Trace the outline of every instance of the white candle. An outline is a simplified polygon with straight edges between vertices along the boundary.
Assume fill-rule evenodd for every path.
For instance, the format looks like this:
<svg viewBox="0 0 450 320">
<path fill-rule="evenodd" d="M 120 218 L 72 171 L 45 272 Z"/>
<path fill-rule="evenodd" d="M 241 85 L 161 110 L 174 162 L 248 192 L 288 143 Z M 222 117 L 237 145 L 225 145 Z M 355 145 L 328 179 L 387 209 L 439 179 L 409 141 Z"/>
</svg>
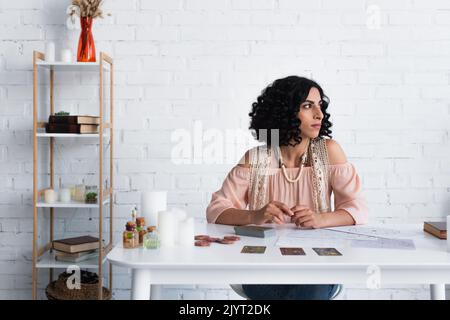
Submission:
<svg viewBox="0 0 450 320">
<path fill-rule="evenodd" d="M 192 218 L 187 218 L 179 222 L 178 227 L 179 234 L 178 232 L 178 245 L 182 246 L 183 247 L 192 247 L 194 243 L 195 230 L 194 229 L 194 219 Z"/>
<path fill-rule="evenodd" d="M 158 211 L 167 211 L 167 191 L 144 191 L 141 195 L 141 214 L 145 219 L 147 226 L 158 226 Z"/>
<path fill-rule="evenodd" d="M 176 238 L 175 229 L 176 220 L 172 211 L 160 211 L 158 219 L 159 223 L 158 226 L 161 246 L 168 247 L 174 247 Z"/>
<path fill-rule="evenodd" d="M 450 220 L 450 215 L 448 215 L 447 218 L 446 226 L 447 234 L 447 251 L 450 252 L 450 238 L 449 234 Z"/>
<path fill-rule="evenodd" d="M 61 59 L 63 62 L 70 63 L 72 62 L 72 55 L 70 49 L 62 49 L 61 52 Z"/>
<path fill-rule="evenodd" d="M 45 48 L 45 61 L 50 62 L 54 62 L 55 60 L 55 43 L 53 42 L 47 42 Z"/>
<path fill-rule="evenodd" d="M 44 202 L 47 203 L 55 203 L 57 199 L 57 193 L 52 189 L 46 189 L 44 193 Z"/>
<path fill-rule="evenodd" d="M 174 241 L 178 242 L 179 235 L 179 231 L 178 227 L 180 222 L 186 219 L 187 214 L 186 213 L 184 210 L 175 207 L 171 209 L 175 218 L 175 220 L 174 231 L 177 239 Z"/>
<path fill-rule="evenodd" d="M 62 188 L 59 193 L 59 197 L 61 202 L 66 203 L 70 202 L 71 198 L 71 192 L 69 188 Z"/>
</svg>

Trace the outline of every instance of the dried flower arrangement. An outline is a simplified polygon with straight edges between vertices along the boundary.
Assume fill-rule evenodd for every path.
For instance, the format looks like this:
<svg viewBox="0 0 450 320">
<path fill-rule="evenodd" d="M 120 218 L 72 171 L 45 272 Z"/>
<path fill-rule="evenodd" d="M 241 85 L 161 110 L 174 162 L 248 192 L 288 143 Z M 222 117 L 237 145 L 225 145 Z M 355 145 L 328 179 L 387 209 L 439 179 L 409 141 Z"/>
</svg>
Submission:
<svg viewBox="0 0 450 320">
<path fill-rule="evenodd" d="M 103 12 L 101 6 L 104 0 L 72 0 L 72 4 L 68 6 L 66 12 L 68 16 L 66 24 L 69 29 L 73 29 L 77 28 L 77 21 L 76 17 L 86 17 L 94 19 L 98 17 L 103 18 Z"/>
</svg>

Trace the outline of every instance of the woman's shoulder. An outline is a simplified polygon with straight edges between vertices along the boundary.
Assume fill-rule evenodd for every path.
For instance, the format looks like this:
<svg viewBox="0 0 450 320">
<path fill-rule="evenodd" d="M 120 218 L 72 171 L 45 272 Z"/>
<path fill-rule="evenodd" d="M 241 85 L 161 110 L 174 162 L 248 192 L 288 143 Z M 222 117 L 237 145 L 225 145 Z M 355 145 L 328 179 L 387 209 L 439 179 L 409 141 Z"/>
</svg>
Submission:
<svg viewBox="0 0 450 320">
<path fill-rule="evenodd" d="M 347 163 L 347 158 L 342 148 L 339 143 L 335 140 L 331 139 L 324 139 L 325 141 L 328 156 L 329 164 L 332 165 L 336 165 L 343 164 Z"/>
<path fill-rule="evenodd" d="M 336 140 L 332 139 L 324 139 L 327 151 L 329 163 L 331 165 L 335 165 L 346 164 L 348 161 L 344 151 L 340 145 Z M 246 151 L 239 161 L 237 166 L 243 168 L 250 168 L 251 161 L 253 153 L 259 150 L 264 150 L 260 147 L 255 147 Z"/>
<path fill-rule="evenodd" d="M 239 161 L 237 166 L 243 168 L 250 168 L 251 154 L 253 152 L 256 150 L 256 147 L 255 147 L 246 151 L 244 155 L 243 155 Z"/>
<path fill-rule="evenodd" d="M 250 149 L 246 151 L 239 161 L 237 166 L 239 167 L 246 168 L 250 168 L 253 158 L 256 154 L 257 153 L 267 152 L 268 150 L 267 146 L 263 145 L 261 146 L 257 146 Z"/>
</svg>

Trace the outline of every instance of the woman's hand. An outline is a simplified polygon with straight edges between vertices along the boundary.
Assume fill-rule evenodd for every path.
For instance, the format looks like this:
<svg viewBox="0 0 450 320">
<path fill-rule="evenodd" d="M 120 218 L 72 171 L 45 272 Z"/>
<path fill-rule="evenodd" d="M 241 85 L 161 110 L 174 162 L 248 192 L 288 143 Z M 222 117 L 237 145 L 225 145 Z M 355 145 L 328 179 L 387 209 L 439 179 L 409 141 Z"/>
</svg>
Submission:
<svg viewBox="0 0 450 320">
<path fill-rule="evenodd" d="M 285 214 L 292 218 L 293 213 L 288 206 L 283 203 L 276 201 L 271 201 L 266 205 L 262 208 L 256 211 L 253 217 L 252 223 L 258 225 L 266 223 L 274 222 L 278 224 L 283 224 L 285 219 L 284 218 Z"/>
<path fill-rule="evenodd" d="M 303 205 L 297 205 L 290 209 L 295 214 L 291 218 L 291 222 L 295 223 L 297 227 L 302 227 L 315 229 L 324 227 L 325 225 L 324 217 L 322 215 L 315 212 L 308 207 Z"/>
</svg>

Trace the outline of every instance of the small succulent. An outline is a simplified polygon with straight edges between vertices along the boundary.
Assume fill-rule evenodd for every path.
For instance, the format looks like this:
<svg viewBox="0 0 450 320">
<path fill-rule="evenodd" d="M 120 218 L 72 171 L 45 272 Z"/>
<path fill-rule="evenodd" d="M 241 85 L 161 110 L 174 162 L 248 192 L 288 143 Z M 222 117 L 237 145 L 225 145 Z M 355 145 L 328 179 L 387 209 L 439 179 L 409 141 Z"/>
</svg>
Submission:
<svg viewBox="0 0 450 320">
<path fill-rule="evenodd" d="M 97 193 L 93 192 L 90 192 L 86 194 L 86 202 L 92 203 L 97 201 Z"/>
<path fill-rule="evenodd" d="M 57 112 L 53 115 L 58 116 L 67 116 L 71 113 L 64 111 L 59 111 L 61 112 Z"/>
</svg>

